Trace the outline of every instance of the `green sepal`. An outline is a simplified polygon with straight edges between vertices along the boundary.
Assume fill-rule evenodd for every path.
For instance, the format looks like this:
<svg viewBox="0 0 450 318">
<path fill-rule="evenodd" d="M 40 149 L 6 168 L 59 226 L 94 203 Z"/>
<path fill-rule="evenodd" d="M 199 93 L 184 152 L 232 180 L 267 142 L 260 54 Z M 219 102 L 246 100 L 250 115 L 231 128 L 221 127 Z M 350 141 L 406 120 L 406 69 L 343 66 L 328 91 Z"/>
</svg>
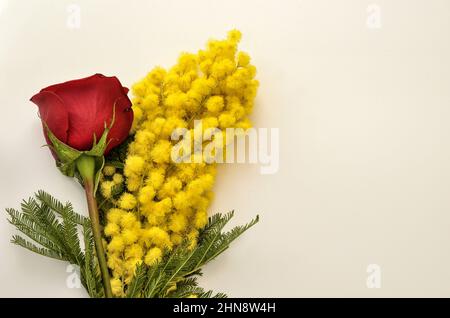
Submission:
<svg viewBox="0 0 450 318">
<path fill-rule="evenodd" d="M 109 126 L 105 123 L 105 127 L 102 135 L 97 143 L 96 135 L 93 136 L 93 147 L 87 151 L 80 151 L 73 148 L 63 142 L 56 137 L 49 128 L 46 123 L 44 123 L 48 137 L 51 143 L 49 146 L 57 155 L 57 168 L 65 175 L 71 177 L 77 177 L 83 185 L 82 179 L 77 172 L 77 166 L 76 161 L 83 155 L 89 156 L 95 158 L 94 192 L 95 195 L 100 180 L 101 172 L 105 164 L 104 153 L 108 145 L 107 137 L 115 121 L 115 106 L 113 109 L 113 114 L 111 122 Z"/>
<path fill-rule="evenodd" d="M 98 157 L 103 156 L 104 153 L 108 145 L 107 138 L 108 134 L 110 130 L 110 127 L 106 127 L 106 125 L 103 133 L 97 144 L 95 133 L 94 138 L 93 145 L 92 149 L 88 151 L 84 151 L 83 153 L 90 156 Z"/>
<path fill-rule="evenodd" d="M 97 191 L 101 175 L 101 172 L 105 164 L 105 157 L 103 156 L 99 157 L 96 157 L 95 160 L 96 161 L 95 166 L 96 171 L 94 179 L 94 196 L 95 196 Z"/>
<path fill-rule="evenodd" d="M 50 143 L 52 144 L 46 145 L 54 151 L 57 157 L 56 164 L 59 170 L 65 175 L 71 177 L 75 177 L 76 167 L 76 161 L 80 156 L 85 155 L 94 157 L 96 160 L 96 174 L 95 179 L 97 187 L 100 176 L 100 172 L 104 165 L 105 160 L 103 156 L 108 144 L 107 137 L 111 127 L 106 127 L 99 141 L 97 143 L 95 135 L 92 149 L 88 151 L 81 151 L 74 149 L 57 138 L 51 131 L 45 123 L 44 123 Z"/>
<path fill-rule="evenodd" d="M 103 156 L 106 149 L 108 145 L 107 137 L 110 131 L 113 126 L 115 119 L 115 105 L 113 108 L 113 113 L 111 121 L 109 128 L 106 123 L 105 121 L 104 126 L 104 131 L 101 137 L 97 143 L 96 139 L 96 135 L 94 134 L 93 146 L 91 150 L 83 152 L 87 155 L 97 157 Z"/>
<path fill-rule="evenodd" d="M 58 169 L 66 176 L 73 177 L 75 172 L 75 162 L 82 154 L 82 152 L 71 147 L 58 139 L 51 131 L 45 123 L 44 123 L 47 133 L 48 138 L 52 144 L 48 145 L 56 154 L 58 159 L 57 164 Z"/>
<path fill-rule="evenodd" d="M 47 134 L 52 144 L 51 148 L 55 151 L 57 155 L 59 160 L 64 163 L 66 163 L 74 161 L 80 156 L 81 156 L 82 152 L 71 147 L 58 139 L 51 131 L 45 123 Z"/>
<path fill-rule="evenodd" d="M 58 163 L 57 166 L 60 171 L 65 175 L 70 177 L 74 177 L 76 168 L 75 161 L 74 162 L 68 163 Z"/>
</svg>

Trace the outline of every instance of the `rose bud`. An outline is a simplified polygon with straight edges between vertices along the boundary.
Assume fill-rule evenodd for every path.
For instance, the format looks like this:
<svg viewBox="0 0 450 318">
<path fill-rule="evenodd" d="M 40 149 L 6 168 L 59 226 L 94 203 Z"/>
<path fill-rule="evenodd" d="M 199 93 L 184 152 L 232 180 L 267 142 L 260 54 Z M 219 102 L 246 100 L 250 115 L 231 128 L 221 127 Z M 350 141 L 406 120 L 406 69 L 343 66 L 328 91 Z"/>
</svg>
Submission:
<svg viewBox="0 0 450 318">
<path fill-rule="evenodd" d="M 98 139 L 103 135 L 105 128 L 105 123 L 108 127 L 112 122 L 114 110 L 114 122 L 107 136 L 105 154 L 125 140 L 129 133 L 133 119 L 133 113 L 131 109 L 131 103 L 127 95 L 128 89 L 122 86 L 117 77 L 108 77 L 98 74 L 89 77 L 53 85 L 43 89 L 30 99 L 38 106 L 41 120 L 44 126 L 44 133 L 48 143 L 50 142 L 46 126 L 58 140 L 79 151 L 84 151 L 92 149 L 95 135 Z"/>
<path fill-rule="evenodd" d="M 31 98 L 31 101 L 37 105 L 44 130 L 44 135 L 61 172 L 68 176 L 76 176 L 81 182 L 85 189 L 91 223 L 96 249 L 96 253 L 101 273 L 106 297 L 112 297 L 112 293 L 106 259 L 102 243 L 98 209 L 95 195 L 100 176 L 100 172 L 104 165 L 105 160 L 104 155 L 124 141 L 129 134 L 133 119 L 133 114 L 130 101 L 127 95 L 128 89 L 122 86 L 117 77 L 107 77 L 100 74 L 96 74 L 89 77 L 53 85 L 43 89 Z"/>
</svg>

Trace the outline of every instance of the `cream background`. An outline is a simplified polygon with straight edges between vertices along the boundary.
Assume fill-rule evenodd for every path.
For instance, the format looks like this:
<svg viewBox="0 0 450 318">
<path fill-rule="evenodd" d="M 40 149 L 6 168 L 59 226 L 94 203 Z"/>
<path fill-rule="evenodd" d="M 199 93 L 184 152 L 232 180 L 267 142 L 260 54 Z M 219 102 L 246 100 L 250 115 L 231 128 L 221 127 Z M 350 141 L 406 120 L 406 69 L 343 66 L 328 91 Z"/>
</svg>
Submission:
<svg viewBox="0 0 450 318">
<path fill-rule="evenodd" d="M 71 200 L 79 212 L 85 208 L 82 191 L 75 182 L 58 173 L 47 150 L 40 148 L 44 141 L 35 108 L 27 99 L 47 85 L 100 72 L 118 76 L 124 85 L 131 85 L 155 65 L 171 66 L 181 50 L 196 51 L 211 37 L 223 37 L 230 28 L 237 27 L 243 31 L 242 48 L 250 53 L 258 68 L 261 85 L 253 118 L 257 127 L 280 128 L 280 169 L 276 175 L 260 175 L 257 165 L 230 165 L 221 167 L 215 189 L 217 196 L 210 211 L 236 210 L 235 223 L 243 223 L 260 212 L 262 220 L 224 255 L 206 268 L 202 285 L 238 297 L 371 296 L 450 296 L 450 41 L 450 2 L 445 0 L 375 0 L 381 9 L 382 28 L 374 30 L 366 27 L 368 0 L 213 1 L 209 0 L 173 1 L 122 1 L 0 0 L 0 208 L 19 206 L 20 200 L 42 187 L 62 200 Z M 66 288 L 66 265 L 32 254 L 8 243 L 13 231 L 3 211 L 0 220 L 0 297 L 73 297 L 86 296 L 83 290 Z M 373 263 L 381 265 L 381 289 L 366 288 L 367 266 Z M 69 3 L 79 4 L 81 9 L 81 28 L 69 29 L 66 25 Z"/>
</svg>

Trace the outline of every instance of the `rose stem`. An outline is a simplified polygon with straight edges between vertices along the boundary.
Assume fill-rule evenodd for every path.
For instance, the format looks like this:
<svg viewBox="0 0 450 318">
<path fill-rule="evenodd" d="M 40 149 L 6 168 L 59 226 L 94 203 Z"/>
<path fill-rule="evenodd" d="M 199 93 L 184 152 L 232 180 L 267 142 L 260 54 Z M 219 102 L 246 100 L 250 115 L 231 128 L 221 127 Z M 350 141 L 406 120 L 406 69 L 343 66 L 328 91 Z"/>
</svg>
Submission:
<svg viewBox="0 0 450 318">
<path fill-rule="evenodd" d="M 83 179 L 89 213 L 96 250 L 97 257 L 102 277 L 104 288 L 106 298 L 113 298 L 112 293 L 108 269 L 103 245 L 99 219 L 99 214 L 96 200 L 94 194 L 95 159 L 91 156 L 83 155 L 76 160 L 77 168 Z"/>
</svg>

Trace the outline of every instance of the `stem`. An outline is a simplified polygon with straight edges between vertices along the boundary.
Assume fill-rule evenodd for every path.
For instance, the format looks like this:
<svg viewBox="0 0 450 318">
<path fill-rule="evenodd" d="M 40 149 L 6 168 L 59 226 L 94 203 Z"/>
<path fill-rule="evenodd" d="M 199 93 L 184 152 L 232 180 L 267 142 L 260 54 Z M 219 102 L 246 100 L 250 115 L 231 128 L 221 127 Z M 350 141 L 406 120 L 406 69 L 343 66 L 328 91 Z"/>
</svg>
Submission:
<svg viewBox="0 0 450 318">
<path fill-rule="evenodd" d="M 113 298 L 111 287 L 109 273 L 105 253 L 103 246 L 102 238 L 99 219 L 99 214 L 96 200 L 94 194 L 94 183 L 95 161 L 93 157 L 82 155 L 77 161 L 77 167 L 83 179 L 87 202 L 94 240 L 98 262 L 102 277 L 104 288 L 106 298 Z"/>
</svg>

